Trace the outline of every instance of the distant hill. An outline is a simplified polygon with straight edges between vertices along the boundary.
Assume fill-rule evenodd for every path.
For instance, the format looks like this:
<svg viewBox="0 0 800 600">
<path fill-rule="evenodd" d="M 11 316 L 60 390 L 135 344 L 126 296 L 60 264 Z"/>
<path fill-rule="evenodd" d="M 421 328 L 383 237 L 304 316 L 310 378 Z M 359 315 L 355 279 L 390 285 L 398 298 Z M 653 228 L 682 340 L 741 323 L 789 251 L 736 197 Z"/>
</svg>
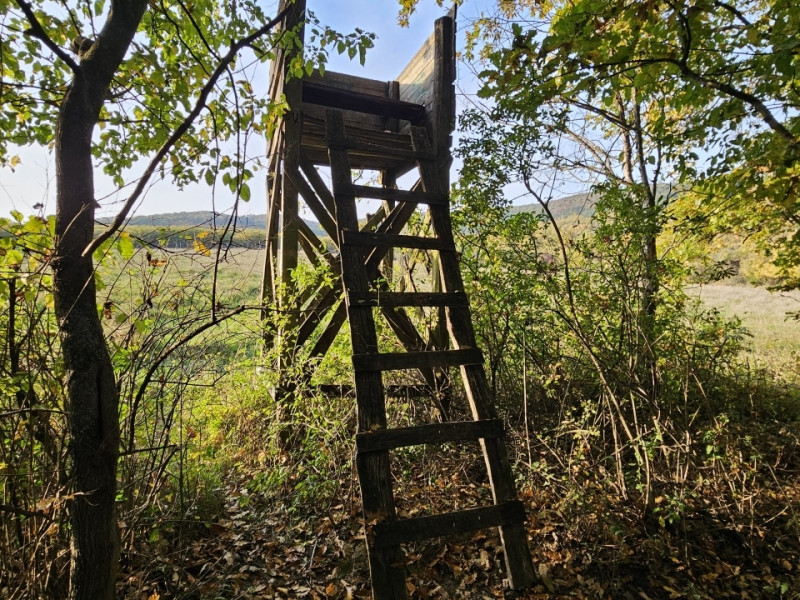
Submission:
<svg viewBox="0 0 800 600">
<path fill-rule="evenodd" d="M 549 207 L 555 219 L 560 219 L 571 216 L 591 217 L 595 211 L 595 202 L 591 194 L 585 193 L 580 193 L 553 200 L 549 202 Z M 531 203 L 527 204 L 513 206 L 509 208 L 509 214 L 516 214 L 526 212 L 540 213 L 544 211 L 539 203 Z"/>
<path fill-rule="evenodd" d="M 549 206 L 554 218 L 559 219 L 574 216 L 589 218 L 594 215 L 596 200 L 593 194 L 589 193 L 580 193 L 551 200 Z M 542 213 L 544 211 L 538 202 L 521 205 L 513 206 L 509 208 L 509 214 L 515 214 L 526 212 Z M 667 184 L 659 184 L 657 192 L 660 196 L 665 196 L 672 199 L 679 193 L 679 189 L 675 186 Z"/>
<path fill-rule="evenodd" d="M 215 213 L 211 211 L 196 211 L 192 212 L 180 212 L 134 216 L 129 220 L 128 225 L 135 226 L 176 229 L 210 228 L 214 225 L 223 226 L 228 219 L 228 215 Z M 266 215 L 240 215 L 237 219 L 237 229 L 254 229 L 265 230 Z M 304 220 L 314 233 L 320 236 L 327 235 L 316 221 L 305 219 Z M 98 220 L 104 224 L 108 224 L 114 219 L 110 218 L 102 218 Z"/>
<path fill-rule="evenodd" d="M 136 227 L 151 227 L 157 229 L 210 229 L 215 223 L 218 227 L 224 225 L 229 216 L 209 211 L 196 211 L 192 212 L 178 212 L 148 215 L 136 215 L 129 220 L 128 225 Z M 594 202 L 590 194 L 582 193 L 568 196 L 550 202 L 550 209 L 556 219 L 576 215 L 590 218 L 594 213 Z M 258 215 L 242 215 L 237 218 L 237 229 L 244 229 L 265 230 L 266 214 Z M 541 207 L 537 202 L 509 207 L 509 214 L 516 214 L 524 212 L 543 212 Z M 327 235 L 317 221 L 303 219 L 314 233 L 321 237 Z M 101 223 L 108 224 L 113 220 L 111 217 L 98 219 Z"/>
</svg>

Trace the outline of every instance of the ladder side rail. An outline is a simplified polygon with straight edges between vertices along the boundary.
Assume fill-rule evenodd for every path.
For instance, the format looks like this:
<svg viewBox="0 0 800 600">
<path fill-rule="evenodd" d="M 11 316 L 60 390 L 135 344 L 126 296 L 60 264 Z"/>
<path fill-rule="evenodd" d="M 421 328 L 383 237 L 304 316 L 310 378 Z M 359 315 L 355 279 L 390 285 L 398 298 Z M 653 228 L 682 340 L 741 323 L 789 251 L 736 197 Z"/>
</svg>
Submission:
<svg viewBox="0 0 800 600">
<path fill-rule="evenodd" d="M 396 520 L 388 449 L 377 452 L 357 455 L 356 459 L 368 539 L 375 524 Z M 340 234 L 344 231 L 358 231 L 359 227 L 346 144 L 343 120 L 340 112 L 329 109 L 326 113 L 327 133 L 337 223 Z M 405 575 L 399 546 L 377 548 L 368 540 L 368 551 L 374 598 L 382 600 L 406 600 Z M 382 372 L 378 371 L 356 371 L 355 377 L 359 433 L 377 429 L 387 429 Z M 351 343 L 355 354 L 378 353 L 378 346 L 372 307 L 348 307 L 351 335 Z M 340 238 L 343 283 L 346 291 L 350 289 L 366 293 L 370 287 L 366 276 L 364 250 L 342 244 Z"/>
<path fill-rule="evenodd" d="M 503 544 L 508 576 L 513 589 L 518 589 L 532 586 L 536 580 L 523 522 L 499 527 Z M 481 442 L 495 504 L 517 500 L 513 476 L 504 441 L 499 439 L 483 439 Z M 461 370 L 466 390 L 466 394 L 475 420 L 496 419 L 497 415 L 483 365 L 462 365 Z M 461 306 L 447 307 L 448 329 L 455 348 L 477 348 L 469 307 Z M 442 251 L 439 255 L 442 278 L 445 292 L 464 292 L 464 287 L 458 257 L 453 246 L 453 251 Z M 436 234 L 440 239 L 454 241 L 449 209 L 431 205 L 430 209 Z M 418 164 L 425 192 L 441 193 L 441 180 L 435 164 L 428 160 L 419 160 Z M 411 127 L 412 144 L 424 154 L 431 149 L 424 129 Z"/>
</svg>

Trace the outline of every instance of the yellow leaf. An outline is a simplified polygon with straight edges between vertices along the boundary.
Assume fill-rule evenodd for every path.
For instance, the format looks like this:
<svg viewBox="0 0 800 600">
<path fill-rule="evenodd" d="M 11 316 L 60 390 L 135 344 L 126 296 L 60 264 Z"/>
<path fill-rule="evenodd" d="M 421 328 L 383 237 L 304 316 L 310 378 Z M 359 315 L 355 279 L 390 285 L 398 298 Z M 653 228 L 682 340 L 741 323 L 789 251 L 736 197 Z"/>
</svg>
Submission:
<svg viewBox="0 0 800 600">
<path fill-rule="evenodd" d="M 193 244 L 194 246 L 194 250 L 199 253 L 205 256 L 210 256 L 210 250 L 203 242 L 198 239 L 195 239 Z"/>
</svg>

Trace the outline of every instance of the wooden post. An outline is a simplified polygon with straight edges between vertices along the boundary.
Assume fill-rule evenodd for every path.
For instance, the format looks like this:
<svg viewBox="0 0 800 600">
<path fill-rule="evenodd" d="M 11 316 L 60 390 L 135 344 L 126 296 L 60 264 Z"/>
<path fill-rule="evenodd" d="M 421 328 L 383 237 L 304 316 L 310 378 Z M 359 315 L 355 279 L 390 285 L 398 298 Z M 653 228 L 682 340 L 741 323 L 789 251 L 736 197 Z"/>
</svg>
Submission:
<svg viewBox="0 0 800 600">
<path fill-rule="evenodd" d="M 278 332 L 280 347 L 278 368 L 290 363 L 294 353 L 294 337 L 298 322 L 297 315 L 293 312 L 295 291 L 292 284 L 292 273 L 297 266 L 300 243 L 298 192 L 291 178 L 291 173 L 300 162 L 302 133 L 302 81 L 289 76 L 289 65 L 302 51 L 302 43 L 300 49 L 292 44 L 286 49 L 278 49 L 271 76 L 270 95 L 274 100 L 284 96 L 289 108 L 283 119 L 279 134 L 273 137 L 274 143 L 270 144 L 269 151 L 278 157 L 273 161 L 276 166 L 269 199 L 267 231 L 269 236 L 276 228 L 278 232 L 278 245 L 269 244 L 265 262 L 263 292 L 268 288 L 268 277 L 272 282 L 272 299 L 280 310 L 289 311 L 289 316 L 284 327 Z M 292 4 L 282 26 L 283 31 L 293 31 L 303 41 L 306 0 L 281 0 L 279 11 Z M 277 256 L 277 261 L 273 260 L 273 250 Z M 262 300 L 266 301 L 266 295 L 262 293 Z"/>
</svg>

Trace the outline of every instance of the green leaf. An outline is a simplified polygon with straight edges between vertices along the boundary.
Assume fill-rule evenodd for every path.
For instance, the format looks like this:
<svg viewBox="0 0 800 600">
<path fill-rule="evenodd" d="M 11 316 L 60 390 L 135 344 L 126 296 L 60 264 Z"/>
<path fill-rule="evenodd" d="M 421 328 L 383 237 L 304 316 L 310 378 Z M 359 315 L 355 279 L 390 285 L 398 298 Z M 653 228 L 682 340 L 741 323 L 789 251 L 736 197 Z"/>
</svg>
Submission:
<svg viewBox="0 0 800 600">
<path fill-rule="evenodd" d="M 117 244 L 118 251 L 121 257 L 126 260 L 130 259 L 134 255 L 135 251 L 134 244 L 128 232 L 121 232 Z"/>
</svg>

